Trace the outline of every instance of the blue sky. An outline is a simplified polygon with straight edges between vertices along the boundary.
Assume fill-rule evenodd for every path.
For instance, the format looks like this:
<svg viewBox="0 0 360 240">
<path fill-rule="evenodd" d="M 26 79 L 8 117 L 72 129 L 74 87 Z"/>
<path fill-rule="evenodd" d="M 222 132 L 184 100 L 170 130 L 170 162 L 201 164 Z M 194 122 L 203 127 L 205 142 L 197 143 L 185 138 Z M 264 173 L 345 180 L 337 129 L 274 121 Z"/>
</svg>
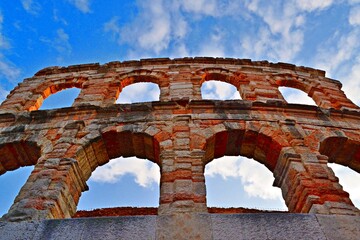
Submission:
<svg viewBox="0 0 360 240">
<path fill-rule="evenodd" d="M 167 0 L 138 1 L 82 0 L 0 0 L 0 102 L 19 82 L 45 67 L 97 62 L 105 63 L 110 61 L 157 57 L 216 56 L 287 62 L 326 70 L 328 77 L 340 80 L 343 84 L 343 89 L 349 98 L 359 105 L 360 75 L 360 0 L 289 0 L 285 1 L 247 0 L 238 1 L 228 0 Z M 115 206 L 158 206 L 158 168 L 147 161 L 128 158 L 113 161 L 96 171 L 88 182 L 90 189 L 81 199 L 79 208 L 86 209 Z M 252 160 L 240 158 L 228 158 L 213 161 L 206 169 L 209 205 L 228 206 L 240 206 L 277 209 L 284 208 L 279 189 L 271 188 L 272 181 L 270 172 Z M 19 188 L 26 180 L 32 168 L 23 168 L 0 176 L 0 214 L 6 213 Z M 117 103 L 157 100 L 159 90 L 153 85 L 139 85 L 135 88 L 127 87 L 121 95 Z M 359 175 L 338 166 L 334 166 L 336 173 L 356 204 L 360 205 Z M 203 97 L 225 99 L 238 97 L 235 90 L 228 86 L 210 82 L 203 87 Z M 306 95 L 287 89 L 282 90 L 288 101 L 312 104 Z M 61 92 L 50 97 L 44 102 L 43 109 L 60 107 L 56 98 L 64 99 Z M 76 96 L 76 91 L 63 93 L 69 99 Z M 138 98 L 146 93 L 148 98 Z"/>
</svg>

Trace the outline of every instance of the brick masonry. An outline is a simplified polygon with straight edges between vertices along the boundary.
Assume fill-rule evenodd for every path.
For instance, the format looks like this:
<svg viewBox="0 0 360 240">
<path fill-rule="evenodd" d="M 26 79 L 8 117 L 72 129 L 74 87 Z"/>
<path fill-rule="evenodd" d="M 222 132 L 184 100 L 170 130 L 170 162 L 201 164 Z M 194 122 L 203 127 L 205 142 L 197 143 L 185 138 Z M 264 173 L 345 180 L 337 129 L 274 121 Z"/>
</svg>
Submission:
<svg viewBox="0 0 360 240">
<path fill-rule="evenodd" d="M 103 65 L 88 64 L 65 67 L 49 67 L 38 72 L 31 78 L 26 79 L 14 89 L 0 107 L 0 175 L 23 166 L 35 165 L 34 170 L 16 198 L 8 213 L 2 217 L 2 221 L 18 221 L 70 218 L 76 213 L 76 207 L 82 192 L 88 189 L 86 182 L 97 167 L 116 157 L 134 156 L 147 159 L 159 165 L 161 170 L 160 196 L 158 215 L 172 217 L 207 213 L 204 171 L 205 165 L 215 158 L 226 156 L 246 156 L 264 164 L 275 176 L 274 186 L 280 187 L 290 212 L 344 215 L 359 215 L 359 210 L 354 206 L 331 169 L 327 166 L 327 162 L 336 162 L 360 172 L 360 109 L 346 97 L 338 81 L 327 78 L 324 71 L 282 63 L 256 62 L 246 59 L 210 58 L 193 58 L 169 59 L 165 58 L 122 62 L 111 62 Z M 160 101 L 146 103 L 114 104 L 124 87 L 138 82 L 151 82 L 159 85 L 160 91 Z M 201 100 L 201 84 L 209 80 L 217 80 L 233 84 L 238 90 L 243 100 Z M 73 87 L 80 88 L 81 92 L 71 107 L 51 110 L 38 110 L 45 98 L 59 91 Z M 302 90 L 319 106 L 310 106 L 287 103 L 278 89 L 281 85 Z"/>
</svg>

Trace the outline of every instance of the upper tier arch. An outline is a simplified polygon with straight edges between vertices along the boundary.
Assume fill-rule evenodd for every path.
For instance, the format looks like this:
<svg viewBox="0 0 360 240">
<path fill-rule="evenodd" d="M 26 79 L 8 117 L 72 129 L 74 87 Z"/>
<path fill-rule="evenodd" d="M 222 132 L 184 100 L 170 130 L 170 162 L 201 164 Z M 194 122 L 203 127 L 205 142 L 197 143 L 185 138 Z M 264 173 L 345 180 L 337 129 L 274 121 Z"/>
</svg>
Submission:
<svg viewBox="0 0 360 240">
<path fill-rule="evenodd" d="M 64 67 L 51 67 L 43 69 L 17 86 L 0 106 L 0 112 L 16 112 L 37 110 L 45 98 L 51 94 L 66 88 L 77 87 L 82 89 L 73 106 L 85 105 L 110 106 L 114 104 L 122 88 L 130 84 L 138 82 L 152 82 L 158 84 L 160 88 L 160 101 L 169 101 L 184 98 L 195 100 L 201 100 L 200 86 L 203 82 L 209 80 L 217 80 L 227 82 L 234 85 L 238 89 L 243 100 L 267 102 L 272 101 L 286 102 L 277 87 L 284 86 L 300 89 L 309 95 L 319 107 L 327 109 L 359 109 L 356 105 L 349 100 L 341 89 L 341 82 L 324 77 L 325 71 L 282 63 L 270 63 L 266 61 L 253 61 L 246 59 L 214 58 L 196 58 L 162 59 L 145 59 L 138 61 L 112 62 L 103 65 L 97 64 L 87 64 Z"/>
</svg>

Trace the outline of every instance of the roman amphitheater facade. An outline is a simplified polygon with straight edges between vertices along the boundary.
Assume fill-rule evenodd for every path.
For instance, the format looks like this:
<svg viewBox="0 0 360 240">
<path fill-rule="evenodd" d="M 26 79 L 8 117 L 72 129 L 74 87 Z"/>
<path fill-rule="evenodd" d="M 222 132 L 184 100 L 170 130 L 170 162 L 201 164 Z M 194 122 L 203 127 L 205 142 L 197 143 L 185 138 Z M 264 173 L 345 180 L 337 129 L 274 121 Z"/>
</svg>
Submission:
<svg viewBox="0 0 360 240">
<path fill-rule="evenodd" d="M 0 174 L 33 164 L 34 169 L 19 193 L 8 213 L 1 220 L 7 222 L 38 221 L 49 219 L 71 218 L 74 214 L 82 192 L 88 189 L 86 182 L 96 168 L 107 163 L 113 158 L 134 156 L 146 159 L 159 165 L 161 174 L 158 216 L 172 217 L 184 216 L 207 215 L 206 188 L 204 173 L 205 165 L 214 159 L 224 156 L 246 156 L 263 164 L 273 173 L 275 186 L 280 188 L 289 212 L 344 216 L 352 215 L 356 218 L 360 213 L 340 184 L 338 179 L 327 163 L 332 162 L 347 166 L 356 171 L 360 172 L 360 116 L 359 107 L 349 100 L 341 89 L 341 82 L 326 77 L 324 71 L 282 63 L 273 63 L 243 59 L 211 58 L 183 58 L 179 59 L 146 59 L 138 61 L 112 62 L 105 64 L 88 64 L 65 67 L 50 67 L 39 71 L 32 77 L 26 79 L 12 90 L 0 107 Z M 149 82 L 157 84 L 160 89 L 160 101 L 129 104 L 114 104 L 123 88 L 137 82 Z M 208 80 L 216 80 L 232 84 L 240 92 L 241 100 L 204 100 L 201 96 L 201 85 Z M 44 100 L 50 95 L 73 86 L 81 90 L 71 107 L 51 110 L 38 110 Z M 317 106 L 288 104 L 278 89 L 282 86 L 299 89 L 313 99 Z"/>
</svg>

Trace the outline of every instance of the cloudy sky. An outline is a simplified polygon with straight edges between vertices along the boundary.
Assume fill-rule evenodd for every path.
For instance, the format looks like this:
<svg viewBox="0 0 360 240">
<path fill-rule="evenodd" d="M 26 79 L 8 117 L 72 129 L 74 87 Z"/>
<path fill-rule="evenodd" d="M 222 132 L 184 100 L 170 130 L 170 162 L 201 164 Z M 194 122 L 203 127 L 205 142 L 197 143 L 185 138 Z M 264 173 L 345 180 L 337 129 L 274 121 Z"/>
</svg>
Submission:
<svg viewBox="0 0 360 240">
<path fill-rule="evenodd" d="M 0 102 L 20 82 L 44 67 L 96 62 L 105 63 L 111 61 L 158 57 L 208 56 L 243 58 L 255 60 L 268 60 L 274 62 L 287 62 L 326 70 L 328 77 L 340 80 L 343 84 L 343 89 L 349 98 L 359 105 L 360 75 L 360 0 L 283 0 L 268 1 L 264 0 L 171 0 L 133 1 L 121 0 L 117 1 L 103 0 L 0 0 Z M 271 187 L 273 179 L 271 173 L 263 166 L 253 160 L 239 157 L 217 159 L 206 166 L 206 179 L 208 190 L 208 204 L 214 206 L 239 206 L 272 209 L 285 209 L 279 189 Z M 159 168 L 148 161 L 131 158 L 112 160 L 109 164 L 97 169 L 89 181 L 90 191 L 84 193 L 79 205 L 80 209 L 117 206 L 158 206 Z M 30 173 L 32 167 L 26 167 L 0 176 L 0 215 L 6 212 L 19 189 Z M 158 86 L 143 84 L 136 87 L 126 87 L 117 103 L 158 100 Z M 360 207 L 360 198 L 359 175 L 340 166 L 332 166 L 344 187 L 351 195 L 353 201 Z M 211 99 L 224 99 L 239 98 L 238 92 L 230 86 L 208 81 L 202 88 L 203 97 Z M 42 109 L 62 107 L 56 97 L 70 99 L 68 103 L 60 101 L 71 106 L 71 96 L 76 97 L 77 91 L 73 89 L 50 96 L 44 103 Z M 304 94 L 286 88 L 281 90 L 289 102 L 313 104 L 311 100 Z"/>
</svg>

